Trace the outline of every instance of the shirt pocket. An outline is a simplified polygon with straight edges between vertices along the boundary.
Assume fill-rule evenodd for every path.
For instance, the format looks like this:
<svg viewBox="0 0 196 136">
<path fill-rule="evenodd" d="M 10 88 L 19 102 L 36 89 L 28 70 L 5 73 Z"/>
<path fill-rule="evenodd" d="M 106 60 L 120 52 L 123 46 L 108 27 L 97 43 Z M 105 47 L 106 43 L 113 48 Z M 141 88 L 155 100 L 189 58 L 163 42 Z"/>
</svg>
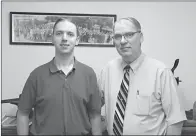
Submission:
<svg viewBox="0 0 196 136">
<path fill-rule="evenodd" d="M 133 114 L 138 115 L 145 115 L 145 116 L 149 115 L 150 109 L 150 96 L 143 94 L 137 94 L 135 98 L 135 102 L 133 108 L 134 106 L 133 110 Z"/>
</svg>

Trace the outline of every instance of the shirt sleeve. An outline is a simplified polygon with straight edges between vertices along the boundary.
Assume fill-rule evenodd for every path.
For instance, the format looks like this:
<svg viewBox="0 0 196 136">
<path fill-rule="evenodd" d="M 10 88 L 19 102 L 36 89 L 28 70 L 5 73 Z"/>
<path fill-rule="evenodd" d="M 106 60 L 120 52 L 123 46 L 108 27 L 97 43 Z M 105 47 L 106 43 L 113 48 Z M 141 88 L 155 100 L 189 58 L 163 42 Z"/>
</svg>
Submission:
<svg viewBox="0 0 196 136">
<path fill-rule="evenodd" d="M 36 86 L 35 82 L 36 83 L 35 79 L 31 73 L 27 80 L 25 84 L 21 95 L 19 100 L 18 109 L 23 112 L 27 113 L 31 113 L 30 112 L 32 109 L 34 105 L 35 101 Z"/>
<path fill-rule="evenodd" d="M 183 107 L 180 102 L 179 94 L 177 88 L 177 83 L 175 79 L 173 74 L 170 69 L 164 69 L 162 73 L 161 74 L 160 80 L 161 90 L 161 98 L 163 109 L 166 115 L 166 120 L 169 126 L 176 123 L 186 120 L 186 116 L 185 111 Z"/>
<path fill-rule="evenodd" d="M 92 92 L 90 95 L 90 99 L 88 103 L 88 106 L 90 110 L 90 112 L 94 112 L 101 113 L 101 96 L 100 92 L 98 88 L 97 82 L 97 78 L 95 73 L 94 70 L 90 77 L 90 89 Z"/>
<path fill-rule="evenodd" d="M 105 103 L 104 94 L 104 82 L 105 84 L 104 79 L 104 70 L 101 70 L 101 71 L 98 78 L 98 86 L 101 96 L 101 105 L 102 107 Z"/>
</svg>

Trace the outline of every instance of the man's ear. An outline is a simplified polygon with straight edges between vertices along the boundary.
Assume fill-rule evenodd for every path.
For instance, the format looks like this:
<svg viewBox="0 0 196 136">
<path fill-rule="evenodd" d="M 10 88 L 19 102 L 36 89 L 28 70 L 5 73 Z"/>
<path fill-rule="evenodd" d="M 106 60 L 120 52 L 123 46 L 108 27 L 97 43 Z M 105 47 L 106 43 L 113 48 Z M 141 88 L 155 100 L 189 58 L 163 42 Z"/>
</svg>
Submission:
<svg viewBox="0 0 196 136">
<path fill-rule="evenodd" d="M 52 43 L 54 46 L 54 34 L 52 34 Z"/>
<path fill-rule="evenodd" d="M 143 33 L 141 32 L 140 42 L 141 44 L 144 40 Z"/>
</svg>

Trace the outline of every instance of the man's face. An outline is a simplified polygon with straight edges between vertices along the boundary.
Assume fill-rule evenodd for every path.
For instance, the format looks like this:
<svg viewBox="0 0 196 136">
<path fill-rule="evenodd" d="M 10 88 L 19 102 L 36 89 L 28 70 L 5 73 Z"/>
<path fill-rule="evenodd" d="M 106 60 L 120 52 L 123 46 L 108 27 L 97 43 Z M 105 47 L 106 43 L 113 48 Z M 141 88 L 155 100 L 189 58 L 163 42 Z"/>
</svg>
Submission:
<svg viewBox="0 0 196 136">
<path fill-rule="evenodd" d="M 77 30 L 75 24 L 72 23 L 68 21 L 61 21 L 63 22 L 59 22 L 56 26 L 53 33 L 53 43 L 56 49 L 56 53 L 59 54 L 71 54 L 73 52 L 75 45 L 78 45 L 79 41 L 79 37 L 77 35 Z"/>
<path fill-rule="evenodd" d="M 127 20 L 121 20 L 121 21 L 116 23 L 114 29 L 114 44 L 119 54 L 124 58 L 130 58 L 134 60 L 135 59 L 138 57 L 139 57 L 141 50 L 141 44 L 143 40 L 143 36 L 141 32 L 137 30 L 133 23 Z M 125 36 L 122 36 L 123 35 Z"/>
</svg>

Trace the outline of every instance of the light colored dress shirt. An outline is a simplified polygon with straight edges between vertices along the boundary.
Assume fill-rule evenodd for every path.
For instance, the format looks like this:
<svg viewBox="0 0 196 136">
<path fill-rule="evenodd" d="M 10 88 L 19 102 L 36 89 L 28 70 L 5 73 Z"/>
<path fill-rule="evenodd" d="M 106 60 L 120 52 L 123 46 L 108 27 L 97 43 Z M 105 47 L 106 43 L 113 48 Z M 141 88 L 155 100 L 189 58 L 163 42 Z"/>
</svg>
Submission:
<svg viewBox="0 0 196 136">
<path fill-rule="evenodd" d="M 168 126 L 186 120 L 185 112 L 182 106 L 181 106 L 178 94 L 177 85 L 171 69 L 166 67 L 166 65 L 159 61 L 151 58 L 142 53 L 139 58 L 130 64 L 131 68 L 130 73 L 130 82 L 127 102 L 126 106 L 124 122 L 123 129 L 123 135 L 165 135 Z M 120 58 L 116 58 L 108 63 L 105 68 L 101 72 L 98 83 L 99 85 L 99 89 L 103 92 L 105 100 L 104 112 L 103 112 L 106 119 L 106 124 L 109 135 L 113 135 L 113 124 L 114 114 L 116 103 L 117 97 L 123 77 L 123 69 L 127 64 Z"/>
</svg>

